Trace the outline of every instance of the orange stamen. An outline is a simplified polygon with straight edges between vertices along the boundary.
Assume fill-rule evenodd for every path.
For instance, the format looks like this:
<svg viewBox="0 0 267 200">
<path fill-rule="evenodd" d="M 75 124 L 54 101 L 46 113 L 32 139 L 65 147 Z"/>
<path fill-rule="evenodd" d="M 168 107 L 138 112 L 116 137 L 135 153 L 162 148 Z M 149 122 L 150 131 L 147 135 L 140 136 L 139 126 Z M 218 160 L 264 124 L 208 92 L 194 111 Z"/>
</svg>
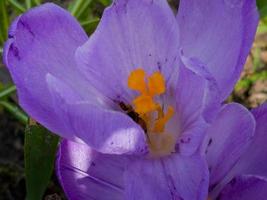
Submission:
<svg viewBox="0 0 267 200">
<path fill-rule="evenodd" d="M 147 95 L 141 95 L 139 96 L 133 100 L 134 108 L 135 106 L 135 111 L 140 114 L 144 114 L 154 111 L 157 107 L 156 103 L 154 101 L 151 96 Z"/>
<path fill-rule="evenodd" d="M 167 122 L 171 119 L 174 114 L 174 110 L 173 107 L 169 106 L 167 112 L 163 117 L 156 120 L 154 127 L 154 132 L 159 133 L 160 133 L 164 132 L 165 126 Z"/>
<path fill-rule="evenodd" d="M 160 72 L 156 72 L 152 74 L 148 79 L 148 86 L 149 94 L 152 96 L 156 95 L 160 95 L 164 93 L 165 91 L 165 81 L 163 76 Z"/>
<path fill-rule="evenodd" d="M 131 72 L 131 73 L 128 78 L 128 87 L 133 90 L 139 91 L 141 94 L 145 94 L 147 91 L 145 79 L 145 71 L 142 69 L 139 68 L 135 70 Z"/>
<path fill-rule="evenodd" d="M 145 71 L 139 67 L 131 72 L 128 78 L 128 87 L 133 90 L 134 90 L 140 93 L 133 101 L 134 109 L 145 122 L 148 132 L 149 145 L 152 152 L 156 154 L 167 154 L 173 150 L 175 145 L 175 139 L 173 135 L 166 132 L 165 127 L 168 121 L 173 117 L 174 113 L 174 108 L 171 106 L 169 106 L 166 113 L 164 113 L 164 110 L 160 104 L 155 101 L 155 97 L 164 94 L 166 90 L 165 85 L 165 81 L 163 75 L 159 72 L 155 72 L 150 76 L 147 77 Z M 157 113 L 157 119 L 154 118 Z"/>
</svg>

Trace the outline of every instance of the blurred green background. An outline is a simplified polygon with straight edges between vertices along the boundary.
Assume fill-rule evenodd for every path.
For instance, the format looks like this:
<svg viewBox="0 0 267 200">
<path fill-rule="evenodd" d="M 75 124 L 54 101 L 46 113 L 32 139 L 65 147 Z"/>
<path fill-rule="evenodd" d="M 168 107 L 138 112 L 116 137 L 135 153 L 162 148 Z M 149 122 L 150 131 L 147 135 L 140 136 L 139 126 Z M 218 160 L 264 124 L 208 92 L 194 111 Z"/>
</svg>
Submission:
<svg viewBox="0 0 267 200">
<path fill-rule="evenodd" d="M 38 195 L 42 195 L 45 200 L 54 200 L 65 199 L 64 195 L 53 172 L 53 164 L 54 154 L 58 138 L 41 127 L 29 126 L 27 115 L 18 107 L 16 95 L 16 89 L 12 82 L 8 73 L 2 62 L 0 60 L 0 200 L 10 200 L 25 199 L 26 195 L 26 184 L 28 192 L 27 199 L 31 199 L 38 200 Z M 241 103 L 249 108 L 255 107 L 267 100 L 267 0 L 258 0 L 257 2 L 261 16 L 261 19 L 255 40 L 243 72 L 240 79 L 228 100 L 229 102 L 233 101 Z M 75 16 L 89 35 L 94 31 L 98 23 L 104 8 L 110 4 L 112 0 L 54 0 L 53 2 L 69 10 L 73 16 Z M 3 45 L 7 38 L 7 33 L 9 25 L 15 17 L 33 7 L 49 1 L 35 0 L 0 0 L 0 54 L 2 58 Z M 36 155 L 45 157 L 50 161 L 50 165 L 41 167 L 38 172 L 29 161 L 34 162 Z M 32 185 L 31 179 L 42 173 L 47 174 L 46 178 L 40 177 L 40 186 Z M 31 151 L 38 151 L 41 144 L 43 148 L 49 149 L 46 155 L 34 154 L 36 153 Z M 174 10 L 178 7 L 178 0 L 169 0 L 170 4 L 173 6 Z M 44 144 L 44 139 L 47 139 L 48 134 L 50 144 Z M 39 137 L 32 137 L 33 132 Z M 24 160 L 28 161 L 25 166 Z M 33 148 L 28 147 L 33 146 Z"/>
</svg>

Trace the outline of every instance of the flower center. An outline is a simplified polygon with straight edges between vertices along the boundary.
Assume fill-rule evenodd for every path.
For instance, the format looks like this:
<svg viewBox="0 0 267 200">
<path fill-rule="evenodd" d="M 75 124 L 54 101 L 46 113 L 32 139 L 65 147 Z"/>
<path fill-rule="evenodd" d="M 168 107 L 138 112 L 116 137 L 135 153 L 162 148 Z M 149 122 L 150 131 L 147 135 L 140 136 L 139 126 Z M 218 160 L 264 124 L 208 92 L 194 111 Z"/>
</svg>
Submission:
<svg viewBox="0 0 267 200">
<path fill-rule="evenodd" d="M 128 87 L 133 90 L 137 91 L 139 94 L 133 101 L 134 111 L 136 114 L 135 118 L 131 117 L 145 130 L 147 136 L 150 149 L 152 153 L 158 155 L 158 154 L 163 155 L 168 154 L 174 150 L 175 140 L 172 134 L 166 132 L 166 125 L 174 115 L 174 108 L 170 105 L 164 112 L 164 106 L 157 102 L 158 97 L 164 94 L 166 90 L 165 84 L 165 80 L 162 74 L 158 71 L 153 73 L 152 75 L 148 76 L 143 69 L 139 68 L 132 71 L 128 78 Z M 129 117 L 131 115 L 128 113 Z M 138 120 L 135 119 L 138 117 Z"/>
</svg>

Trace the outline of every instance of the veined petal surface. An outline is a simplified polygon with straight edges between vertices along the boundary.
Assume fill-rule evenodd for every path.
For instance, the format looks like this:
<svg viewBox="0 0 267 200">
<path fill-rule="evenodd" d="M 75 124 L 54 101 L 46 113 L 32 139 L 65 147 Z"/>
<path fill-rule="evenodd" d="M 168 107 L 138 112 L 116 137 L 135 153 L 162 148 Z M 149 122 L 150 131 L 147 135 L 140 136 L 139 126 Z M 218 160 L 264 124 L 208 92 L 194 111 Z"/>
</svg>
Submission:
<svg viewBox="0 0 267 200">
<path fill-rule="evenodd" d="M 177 18 L 180 30 L 181 47 L 184 49 L 184 53 L 189 57 L 195 57 L 197 58 L 206 64 L 210 72 L 215 78 L 218 83 L 221 94 L 221 101 L 225 100 L 232 90 L 241 73 L 248 54 L 253 42 L 258 22 L 259 15 L 257 11 L 256 0 L 181 0 L 179 6 Z"/>
<path fill-rule="evenodd" d="M 98 200 L 118 200 L 123 199 L 124 184 L 123 175 L 125 167 L 127 164 L 127 158 L 123 157 L 124 156 L 108 155 L 102 154 L 95 151 L 88 146 L 84 144 L 77 143 L 66 140 L 63 140 L 60 145 L 57 158 L 57 174 L 60 182 L 63 188 L 65 193 L 69 200 L 87 200 L 91 199 Z"/>
<path fill-rule="evenodd" d="M 74 89 L 76 89 L 78 94 L 87 99 L 91 94 L 91 90 L 87 81 L 79 71 L 76 66 L 74 56 L 76 48 L 83 44 L 88 38 L 86 34 L 75 19 L 65 10 L 51 3 L 48 3 L 32 9 L 17 18 L 13 23 L 9 32 L 9 38 L 5 45 L 3 56 L 5 65 L 6 64 L 17 87 L 18 95 L 20 104 L 25 111 L 33 118 L 54 132 L 59 134 L 64 128 L 61 123 L 58 123 L 59 120 L 53 106 L 53 100 L 48 88 L 45 76 L 49 73 L 56 77 L 65 81 Z"/>
<path fill-rule="evenodd" d="M 86 75 L 91 84 L 104 94 L 112 99 L 121 100 L 125 102 L 131 102 L 136 94 L 127 87 L 127 80 L 131 71 L 137 68 L 143 68 L 145 72 L 150 75 L 156 71 L 161 71 L 168 83 L 173 71 L 177 69 L 177 65 L 179 50 L 179 32 L 177 23 L 174 15 L 166 0 L 138 0 L 115 0 L 110 7 L 105 10 L 99 25 L 94 33 L 86 43 L 77 50 L 76 55 L 77 62 L 81 71 Z"/>
<path fill-rule="evenodd" d="M 248 175 L 241 175 L 243 176 L 238 176 L 234 178 L 231 182 L 227 184 L 220 194 L 218 198 L 220 200 L 262 200 L 266 199 L 267 193 L 267 179 L 263 177 Z"/>
<path fill-rule="evenodd" d="M 240 158 L 247 149 L 251 141 L 252 141 L 255 129 L 255 121 L 253 116 L 247 109 L 240 105 L 235 103 L 231 103 L 233 104 L 228 104 L 223 107 L 222 108 L 216 119 L 208 130 L 207 133 L 207 139 L 205 147 L 205 151 L 207 160 L 209 166 L 210 174 L 210 187 L 214 186 L 222 180 Z"/>
<path fill-rule="evenodd" d="M 155 158 L 145 158 L 133 156 L 111 155 L 107 155 L 96 152 L 86 145 L 65 140 L 60 143 L 57 162 L 57 171 L 60 182 L 63 187 L 65 192 L 70 200 L 87 199 L 103 200 L 107 199 L 116 200 L 125 199 L 129 200 L 133 199 L 144 200 L 150 199 L 157 200 L 166 199 L 189 200 L 206 200 L 208 185 L 208 169 L 205 161 L 200 155 L 194 155 L 191 157 L 183 157 L 177 154 L 172 155 L 161 159 Z"/>
<path fill-rule="evenodd" d="M 179 69 L 178 80 L 176 86 L 175 92 L 176 110 L 178 118 L 179 130 L 181 136 L 177 144 L 181 153 L 186 154 L 191 154 L 195 152 L 198 148 L 202 142 L 205 135 L 208 124 L 212 122 L 217 114 L 221 105 L 219 99 L 219 91 L 217 83 L 213 76 L 208 72 L 206 67 L 199 60 L 191 58 L 186 57 L 181 50 L 181 63 Z"/>
<path fill-rule="evenodd" d="M 205 160 L 198 155 L 194 155 L 190 157 L 184 157 L 178 154 L 171 154 L 173 155 L 159 159 L 138 159 L 129 164 L 125 173 L 125 185 L 126 199 L 133 200 L 143 200 L 150 199 L 157 200 L 166 199 L 189 200 L 206 200 L 208 183 L 208 171 Z"/>
<path fill-rule="evenodd" d="M 267 103 L 266 103 L 254 109 L 253 108 L 252 113 L 255 118 L 256 122 L 256 127 L 255 131 L 254 136 L 250 142 L 248 148 L 242 154 L 239 159 L 236 163 L 228 173 L 227 175 L 218 185 L 213 191 L 214 195 L 218 194 L 218 193 L 233 177 L 245 174 L 249 174 L 263 177 L 267 178 L 267 152 L 266 148 L 267 138 L 267 123 L 266 125 L 267 117 Z"/>
<path fill-rule="evenodd" d="M 84 100 L 73 90 L 65 83 L 56 78 L 51 75 L 47 75 L 47 80 L 51 95 L 53 96 L 54 104 L 54 109 L 58 115 L 61 121 L 57 122 L 65 126 L 64 127 L 62 135 L 67 135 L 74 136 L 78 138 L 95 150 L 102 153 L 113 154 L 146 154 L 148 150 L 147 148 L 146 137 L 144 132 L 141 127 L 125 114 L 119 111 L 112 110 L 103 102 L 99 100 L 99 101 L 93 98 L 93 100 L 89 99 Z"/>
</svg>

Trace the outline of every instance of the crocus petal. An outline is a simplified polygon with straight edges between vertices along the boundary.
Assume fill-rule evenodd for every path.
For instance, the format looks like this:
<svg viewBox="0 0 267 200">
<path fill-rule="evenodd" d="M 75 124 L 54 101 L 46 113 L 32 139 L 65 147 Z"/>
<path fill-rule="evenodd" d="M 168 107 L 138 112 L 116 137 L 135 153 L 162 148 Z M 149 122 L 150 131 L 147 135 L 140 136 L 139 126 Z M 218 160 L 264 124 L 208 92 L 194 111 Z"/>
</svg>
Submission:
<svg viewBox="0 0 267 200">
<path fill-rule="evenodd" d="M 176 100 L 176 109 L 179 120 L 179 124 L 180 130 L 181 135 L 179 143 L 180 151 L 187 154 L 193 153 L 199 146 L 203 139 L 208 123 L 214 120 L 216 114 L 218 113 L 220 105 L 219 96 L 219 90 L 216 82 L 214 78 L 208 72 L 203 64 L 196 59 L 188 58 L 181 52 L 181 64 L 179 70 L 178 80 L 175 92 Z"/>
<path fill-rule="evenodd" d="M 266 199 L 267 193 L 267 179 L 262 177 L 252 176 L 248 175 L 244 175 L 242 176 L 238 176 L 233 179 L 229 184 L 227 184 L 217 199 L 222 200 L 261 200 Z"/>
<path fill-rule="evenodd" d="M 181 55 L 181 59 L 184 65 L 190 72 L 188 72 L 188 76 L 192 77 L 197 76 L 199 80 L 195 81 L 195 84 L 199 84 L 200 87 L 195 87 L 194 89 L 188 88 L 188 87 L 184 85 L 185 89 L 186 87 L 189 92 L 187 93 L 195 93 L 197 88 L 202 92 L 198 94 L 198 99 L 202 101 L 200 101 L 202 105 L 199 106 L 194 109 L 196 110 L 200 110 L 202 109 L 203 114 L 202 112 L 203 118 L 208 122 L 210 122 L 214 119 L 218 112 L 221 104 L 220 103 L 220 92 L 217 81 L 215 79 L 212 74 L 210 74 L 206 66 L 197 59 L 195 58 L 189 58 L 184 55 L 182 49 Z M 185 83 L 181 83 L 181 85 L 184 84 L 188 84 L 188 82 L 190 82 L 185 80 Z M 203 89 L 201 90 L 201 84 Z M 202 99 L 201 97 L 202 94 Z"/>
<path fill-rule="evenodd" d="M 12 25 L 9 32 L 9 39 L 5 45 L 3 56 L 4 56 L 4 61 L 8 68 L 17 87 L 20 105 L 30 116 L 54 132 L 58 133 L 63 129 L 62 124 L 58 123 L 59 119 L 57 118 L 53 108 L 52 98 L 48 89 L 46 82 L 46 74 L 49 73 L 70 84 L 72 88 L 76 88 L 79 93 L 85 97 L 91 96 L 87 81 L 83 77 L 76 68 L 74 56 L 76 48 L 82 44 L 88 39 L 85 33 L 82 29 L 77 21 L 65 10 L 53 4 L 49 3 L 30 10 L 16 19 Z"/>
<path fill-rule="evenodd" d="M 216 0 L 212 1 L 206 0 L 181 0 L 179 6 L 177 18 L 180 30 L 180 36 L 181 46 L 188 57 L 195 57 L 197 58 L 207 65 L 209 70 L 217 80 L 221 93 L 221 101 L 225 99 L 230 93 L 241 72 L 252 44 L 258 23 L 258 14 L 255 0 L 238 0 L 234 1 L 230 0 Z"/>
<path fill-rule="evenodd" d="M 90 102 L 88 98 L 87 101 L 83 101 L 79 100 L 79 96 L 74 93 L 69 86 L 49 74 L 47 78 L 49 88 L 54 100 L 54 109 L 60 117 L 60 123 L 65 125 L 64 135 L 72 135 L 81 139 L 81 140 L 92 148 L 102 153 L 117 154 L 126 154 L 139 153 L 143 154 L 147 153 L 147 145 L 144 132 L 140 126 L 124 113 L 115 111 L 104 107 L 100 103 L 96 103 L 96 101 Z"/>
<path fill-rule="evenodd" d="M 131 71 L 137 68 L 143 68 L 149 74 L 159 70 L 163 73 L 166 80 L 171 76 L 171 72 L 177 67 L 176 60 L 179 50 L 179 34 L 177 22 L 169 6 L 165 0 L 142 0 L 138 1 L 134 0 L 115 0 L 111 6 L 104 11 L 103 16 L 98 27 L 95 32 L 85 44 L 77 50 L 76 55 L 77 61 L 81 70 L 86 74 L 89 81 L 101 92 L 112 99 L 122 99 L 131 102 L 134 94 L 127 86 L 127 80 Z"/>
<path fill-rule="evenodd" d="M 206 200 L 208 184 L 208 172 L 205 160 L 198 155 L 190 157 L 182 157 L 177 154 L 161 159 L 157 159 L 134 157 L 129 157 L 113 155 L 107 155 L 96 152 L 86 145 L 65 140 L 61 142 L 57 159 L 57 174 L 61 184 L 69 200 L 88 199 L 102 200 L 109 199 L 128 199 L 126 200 L 135 199 L 141 200 L 150 199 L 172 199 L 195 200 Z"/>
<path fill-rule="evenodd" d="M 138 159 L 134 162 L 130 163 L 124 177 L 125 181 L 126 199 L 133 200 L 139 200 L 153 199 L 157 200 L 166 199 L 201 200 L 206 200 L 208 183 L 208 172 L 206 162 L 200 156 L 196 155 L 189 157 L 183 157 L 177 154 L 174 154 L 170 156 L 160 159 Z"/>
<path fill-rule="evenodd" d="M 227 175 L 220 183 L 214 191 L 214 193 L 218 193 L 218 191 L 234 177 L 243 174 L 249 174 L 267 177 L 267 151 L 266 147 L 267 139 L 267 103 L 266 103 L 261 106 L 253 110 L 252 111 L 252 115 L 253 114 L 256 120 L 256 128 L 255 133 L 253 139 L 246 150 L 235 165 Z"/>
<path fill-rule="evenodd" d="M 251 111 L 254 116 L 256 121 L 256 127 L 255 134 L 253 138 L 253 140 L 246 151 L 242 156 L 236 165 L 231 173 L 239 174 L 244 173 L 262 176 L 267 177 L 267 151 L 266 147 L 267 141 L 267 103 L 266 103 L 261 106 Z"/>
<path fill-rule="evenodd" d="M 105 155 L 97 152 L 93 150 L 88 146 L 84 144 L 75 143 L 67 140 L 63 140 L 60 145 L 58 153 L 57 162 L 57 174 L 60 182 L 69 200 L 86 200 L 90 199 L 99 200 L 116 200 L 123 199 L 123 177 L 124 167 L 127 163 L 126 158 L 122 156 L 110 155 Z"/>
<path fill-rule="evenodd" d="M 212 187 L 225 176 L 234 165 L 240 157 L 245 151 L 248 145 L 251 140 L 254 133 L 255 127 L 255 121 L 253 116 L 247 109 L 242 106 L 238 104 L 233 103 L 224 106 L 221 110 L 216 119 L 208 130 L 207 133 L 207 146 L 206 153 L 207 161 L 209 166 L 210 174 L 210 187 Z"/>
</svg>

